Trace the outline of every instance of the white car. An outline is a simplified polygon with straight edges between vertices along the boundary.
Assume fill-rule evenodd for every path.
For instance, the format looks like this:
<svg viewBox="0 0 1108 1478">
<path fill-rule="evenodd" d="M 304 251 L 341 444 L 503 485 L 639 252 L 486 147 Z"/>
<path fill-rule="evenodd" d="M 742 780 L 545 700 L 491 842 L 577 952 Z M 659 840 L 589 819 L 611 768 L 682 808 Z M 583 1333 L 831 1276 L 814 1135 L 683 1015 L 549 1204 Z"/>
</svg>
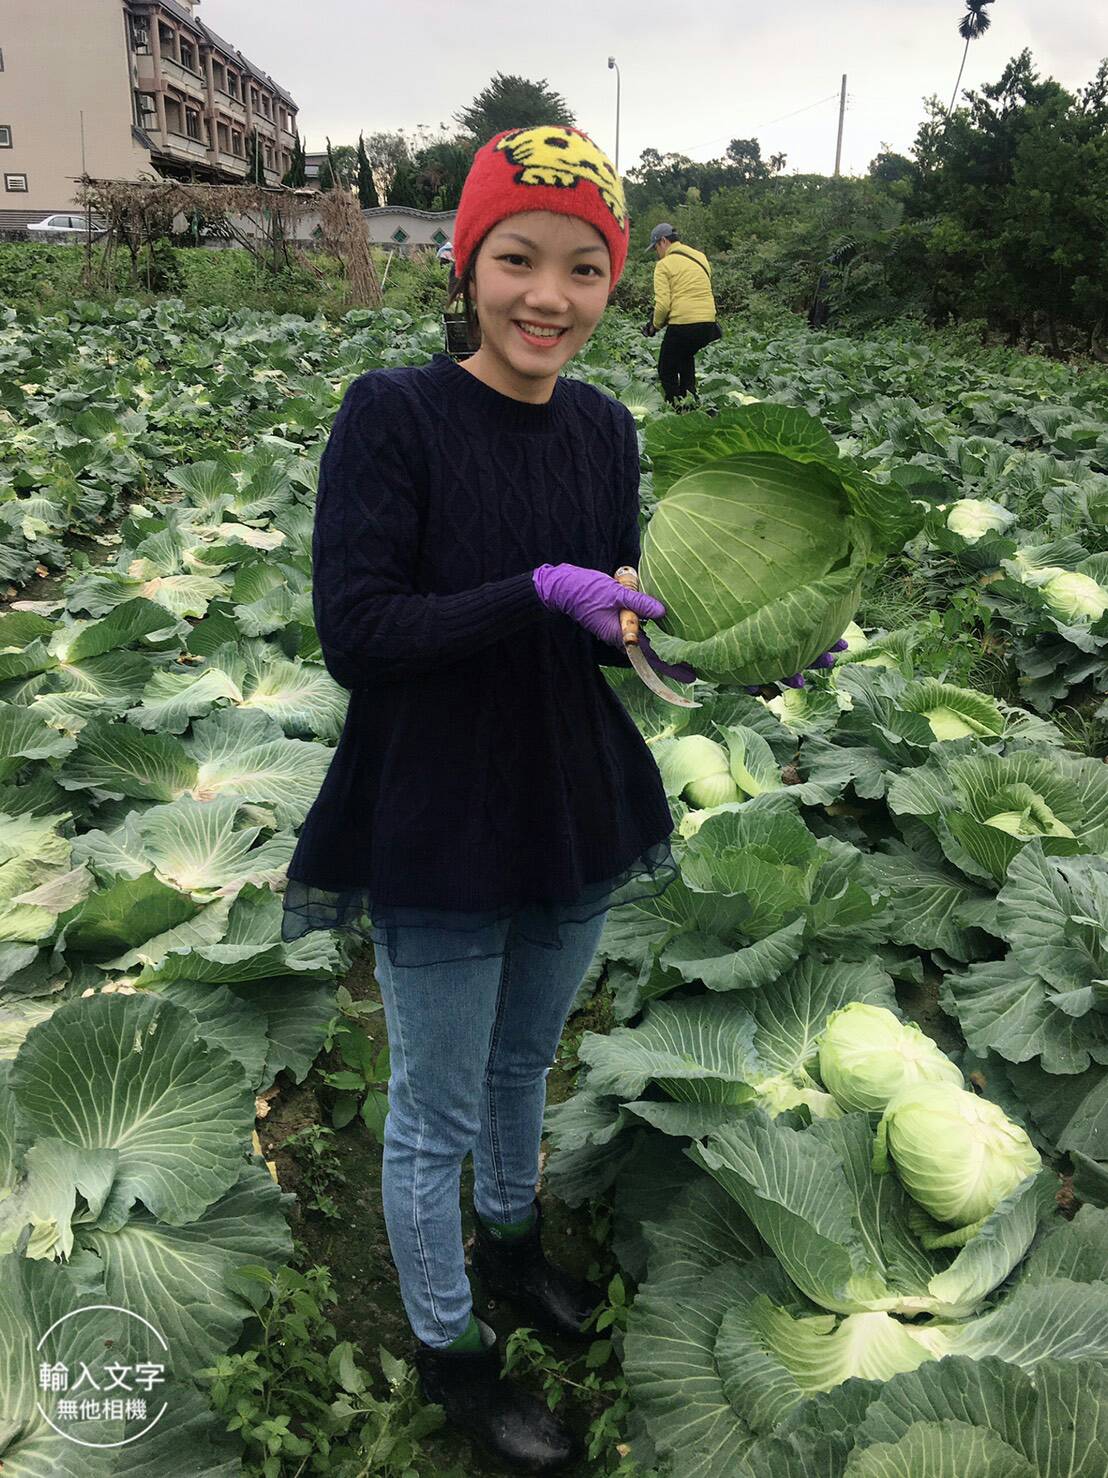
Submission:
<svg viewBox="0 0 1108 1478">
<path fill-rule="evenodd" d="M 88 240 L 88 222 L 84 213 L 54 213 L 37 222 L 28 224 L 25 228 L 30 235 L 60 240 L 83 241 Z M 91 222 L 91 235 L 93 240 L 97 240 L 105 233 L 106 225 L 101 217 L 93 216 Z"/>
</svg>

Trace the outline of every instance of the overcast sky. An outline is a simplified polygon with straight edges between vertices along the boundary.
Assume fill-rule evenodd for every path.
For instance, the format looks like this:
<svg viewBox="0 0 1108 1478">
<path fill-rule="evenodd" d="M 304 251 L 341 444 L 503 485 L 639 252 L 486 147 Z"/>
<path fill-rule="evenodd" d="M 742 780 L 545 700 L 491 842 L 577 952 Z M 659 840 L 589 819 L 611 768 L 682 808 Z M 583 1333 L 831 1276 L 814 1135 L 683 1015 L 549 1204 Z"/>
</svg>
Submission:
<svg viewBox="0 0 1108 1478">
<path fill-rule="evenodd" d="M 948 102 L 965 44 L 957 33 L 963 0 L 792 0 L 772 6 L 732 0 L 560 0 L 560 4 L 507 4 L 500 0 L 376 0 L 202 0 L 198 14 L 294 95 L 309 150 L 356 139 L 357 133 L 447 124 L 498 71 L 546 81 L 565 97 L 579 124 L 609 154 L 615 151 L 615 72 L 607 68 L 608 54 L 615 54 L 622 80 L 619 163 L 626 171 L 646 146 L 706 160 L 721 155 L 731 137 L 757 136 L 764 156 L 783 151 L 789 171 L 832 171 L 841 74 L 849 75 L 842 170 L 862 174 L 883 141 L 907 153 L 923 114 L 922 99 L 935 92 Z M 970 46 L 962 88 L 996 80 L 1009 57 L 1030 46 L 1038 69 L 1073 90 L 1090 81 L 1108 48 L 1108 0 L 994 0 L 991 29 Z"/>
</svg>

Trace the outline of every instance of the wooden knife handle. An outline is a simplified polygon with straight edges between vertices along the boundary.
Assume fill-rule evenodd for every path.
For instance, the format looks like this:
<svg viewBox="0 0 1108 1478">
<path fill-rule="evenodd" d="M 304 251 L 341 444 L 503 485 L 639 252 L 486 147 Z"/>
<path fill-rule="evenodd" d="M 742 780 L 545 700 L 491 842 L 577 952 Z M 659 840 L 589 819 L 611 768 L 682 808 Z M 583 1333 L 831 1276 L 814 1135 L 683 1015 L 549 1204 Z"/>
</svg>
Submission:
<svg viewBox="0 0 1108 1478">
<path fill-rule="evenodd" d="M 621 631 L 625 645 L 639 645 L 640 622 L 637 613 L 629 609 L 622 609 L 620 615 Z M 616 571 L 614 578 L 626 588 L 638 591 L 639 587 L 637 571 L 633 567 L 623 566 Z"/>
</svg>

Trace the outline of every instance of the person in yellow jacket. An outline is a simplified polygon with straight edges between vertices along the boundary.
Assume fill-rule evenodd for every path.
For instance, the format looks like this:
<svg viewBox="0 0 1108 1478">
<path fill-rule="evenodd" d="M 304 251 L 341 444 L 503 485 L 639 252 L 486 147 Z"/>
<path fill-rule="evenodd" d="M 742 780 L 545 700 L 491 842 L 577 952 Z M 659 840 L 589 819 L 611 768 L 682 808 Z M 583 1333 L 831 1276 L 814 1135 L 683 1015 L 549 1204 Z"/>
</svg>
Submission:
<svg viewBox="0 0 1108 1478">
<path fill-rule="evenodd" d="M 712 289 L 711 266 L 703 253 L 679 241 L 677 232 L 670 223 L 660 223 L 652 229 L 649 248 L 657 257 L 653 281 L 655 303 L 653 315 L 643 331 L 650 337 L 661 328 L 666 328 L 659 355 L 658 371 L 665 399 L 670 403 L 696 392 L 695 355 L 700 349 L 723 336 L 716 319 L 716 307 Z"/>
</svg>

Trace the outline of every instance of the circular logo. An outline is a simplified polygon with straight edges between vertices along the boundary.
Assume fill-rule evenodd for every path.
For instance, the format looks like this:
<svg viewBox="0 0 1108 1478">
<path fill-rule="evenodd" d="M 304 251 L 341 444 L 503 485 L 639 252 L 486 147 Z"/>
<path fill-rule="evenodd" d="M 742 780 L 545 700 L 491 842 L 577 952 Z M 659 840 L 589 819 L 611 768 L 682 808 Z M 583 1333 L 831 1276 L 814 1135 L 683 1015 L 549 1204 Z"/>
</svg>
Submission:
<svg viewBox="0 0 1108 1478">
<path fill-rule="evenodd" d="M 36 1344 L 37 1386 L 42 1398 L 53 1403 L 49 1411 L 40 1399 L 35 1401 L 41 1417 L 65 1439 L 83 1447 L 106 1448 L 126 1446 L 150 1432 L 169 1408 L 163 1394 L 167 1378 L 169 1344 L 147 1318 L 111 1304 L 94 1304 L 65 1313 L 50 1326 Z M 129 1432 L 116 1440 L 102 1440 L 121 1430 Z"/>
</svg>

